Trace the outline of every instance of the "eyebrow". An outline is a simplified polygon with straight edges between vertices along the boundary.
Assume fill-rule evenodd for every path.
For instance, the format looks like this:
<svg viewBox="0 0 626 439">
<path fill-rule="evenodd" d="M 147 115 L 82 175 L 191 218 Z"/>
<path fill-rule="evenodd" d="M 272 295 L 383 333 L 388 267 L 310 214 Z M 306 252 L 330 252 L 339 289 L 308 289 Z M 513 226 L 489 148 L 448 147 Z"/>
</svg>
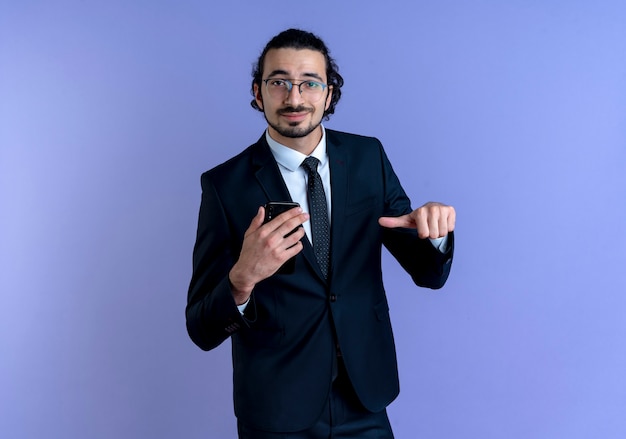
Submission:
<svg viewBox="0 0 626 439">
<path fill-rule="evenodd" d="M 284 75 L 286 76 L 290 74 L 286 71 L 282 70 L 273 70 L 267 77 L 269 78 L 278 75 Z M 305 77 L 309 77 L 317 79 L 321 81 L 323 81 L 323 80 L 320 75 L 316 73 L 310 72 L 312 73 L 303 73 L 302 76 Z"/>
</svg>

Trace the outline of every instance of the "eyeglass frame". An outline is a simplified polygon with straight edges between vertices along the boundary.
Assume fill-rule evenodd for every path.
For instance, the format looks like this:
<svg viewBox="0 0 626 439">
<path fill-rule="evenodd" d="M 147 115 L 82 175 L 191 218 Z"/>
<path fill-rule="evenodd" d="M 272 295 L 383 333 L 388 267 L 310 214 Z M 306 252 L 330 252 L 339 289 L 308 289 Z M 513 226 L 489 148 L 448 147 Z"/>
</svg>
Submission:
<svg viewBox="0 0 626 439">
<path fill-rule="evenodd" d="M 313 80 L 305 80 L 297 84 L 292 81 L 288 79 L 282 78 L 271 77 L 262 80 L 264 84 L 269 93 L 268 82 L 272 80 L 277 80 L 282 81 L 289 85 L 287 89 L 287 97 L 293 89 L 294 86 L 297 86 L 301 97 L 302 95 L 302 91 L 301 86 L 306 83 L 310 83 L 310 82 L 318 84 L 322 86 L 322 94 L 320 94 L 320 98 L 324 91 L 328 88 L 328 84 L 319 81 Z"/>
</svg>

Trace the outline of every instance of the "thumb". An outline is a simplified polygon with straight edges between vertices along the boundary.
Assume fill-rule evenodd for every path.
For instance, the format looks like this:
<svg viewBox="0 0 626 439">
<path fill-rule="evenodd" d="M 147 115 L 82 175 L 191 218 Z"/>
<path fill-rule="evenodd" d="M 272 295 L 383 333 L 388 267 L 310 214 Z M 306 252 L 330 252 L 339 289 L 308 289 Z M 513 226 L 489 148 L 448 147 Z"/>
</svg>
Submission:
<svg viewBox="0 0 626 439">
<path fill-rule="evenodd" d="M 263 206 L 260 206 L 258 210 L 256 215 L 253 218 L 248 229 L 247 228 L 246 235 L 247 235 L 254 232 L 262 226 L 263 224 L 265 214 L 265 210 Z"/>
<path fill-rule="evenodd" d="M 257 228 L 263 225 L 265 214 L 265 210 L 264 206 L 260 206 L 255 216 L 252 221 L 252 225 L 255 225 Z"/>
<path fill-rule="evenodd" d="M 407 214 L 408 215 L 404 215 L 397 217 L 380 217 L 378 221 L 382 227 L 391 228 L 399 228 L 397 227 L 410 228 L 415 227 L 415 223 L 411 217 Z"/>
</svg>

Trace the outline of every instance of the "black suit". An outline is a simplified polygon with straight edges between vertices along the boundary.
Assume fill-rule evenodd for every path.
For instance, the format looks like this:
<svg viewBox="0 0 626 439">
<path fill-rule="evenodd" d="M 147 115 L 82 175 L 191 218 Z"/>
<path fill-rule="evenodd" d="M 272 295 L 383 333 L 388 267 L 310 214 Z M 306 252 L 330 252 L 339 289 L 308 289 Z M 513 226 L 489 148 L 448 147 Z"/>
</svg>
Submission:
<svg viewBox="0 0 626 439">
<path fill-rule="evenodd" d="M 448 251 L 442 255 L 429 241 L 418 238 L 415 229 L 383 229 L 377 222 L 380 216 L 398 216 L 411 212 L 410 203 L 377 139 L 326 130 L 332 189 L 331 250 L 331 272 L 327 283 L 323 278 L 308 240 L 304 238 L 304 249 L 296 258 L 296 269 L 294 274 L 277 274 L 257 284 L 243 318 L 236 307 L 227 275 L 240 253 L 244 233 L 261 205 L 269 201 L 289 200 L 290 196 L 264 137 L 231 160 L 202 175 L 203 190 L 193 268 L 186 313 L 188 332 L 195 343 L 206 351 L 213 348 L 232 335 L 235 413 L 241 422 L 267 431 L 293 431 L 307 428 L 315 422 L 327 400 L 336 361 L 335 336 L 340 347 L 350 380 L 363 406 L 371 411 L 381 411 L 397 396 L 399 389 L 395 349 L 381 272 L 381 245 L 385 245 L 419 286 L 441 288 L 448 277 L 452 258 L 453 234 L 449 235 Z"/>
</svg>

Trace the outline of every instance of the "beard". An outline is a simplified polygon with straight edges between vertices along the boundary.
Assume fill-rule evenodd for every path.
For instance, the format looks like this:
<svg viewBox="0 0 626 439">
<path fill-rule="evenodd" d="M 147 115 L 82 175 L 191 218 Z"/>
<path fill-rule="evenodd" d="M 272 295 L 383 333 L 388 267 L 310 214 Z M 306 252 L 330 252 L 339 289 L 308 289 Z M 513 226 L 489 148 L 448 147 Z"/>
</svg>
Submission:
<svg viewBox="0 0 626 439">
<path fill-rule="evenodd" d="M 264 113 L 267 124 L 282 136 L 289 138 L 300 138 L 305 137 L 311 133 L 321 125 L 321 118 L 316 123 L 313 119 L 307 126 L 300 126 L 301 122 L 294 122 L 290 123 L 286 126 L 282 126 L 269 120 L 266 114 Z M 293 112 L 303 112 L 305 111 L 312 112 L 312 109 L 304 107 L 286 107 L 276 112 L 280 115 L 281 114 Z"/>
</svg>

